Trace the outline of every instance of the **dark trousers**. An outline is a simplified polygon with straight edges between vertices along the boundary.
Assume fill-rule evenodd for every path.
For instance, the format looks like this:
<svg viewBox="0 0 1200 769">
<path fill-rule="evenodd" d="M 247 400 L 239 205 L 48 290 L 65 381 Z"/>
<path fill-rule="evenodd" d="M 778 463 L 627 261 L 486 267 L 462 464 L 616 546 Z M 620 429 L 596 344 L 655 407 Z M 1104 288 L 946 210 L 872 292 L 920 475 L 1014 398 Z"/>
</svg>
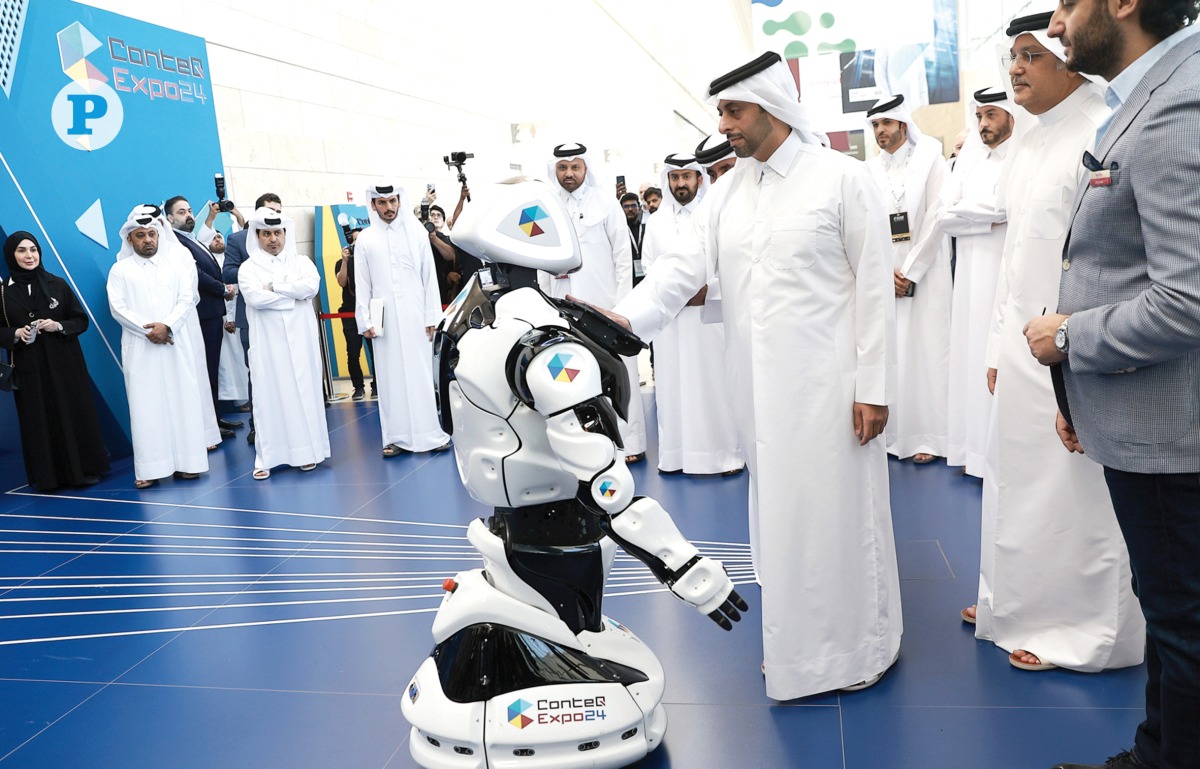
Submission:
<svg viewBox="0 0 1200 769">
<path fill-rule="evenodd" d="M 218 378 L 224 319 L 220 317 L 205 319 L 198 319 L 204 343 L 206 364 L 213 401 L 214 409 L 218 409 Z"/>
<path fill-rule="evenodd" d="M 351 318 L 342 318 L 342 323 L 347 352 L 347 367 L 354 389 L 364 389 L 364 375 L 360 362 L 361 352 L 365 341 L 367 347 L 369 362 L 373 367 L 373 348 L 372 341 L 361 336 L 357 329 L 356 319 Z M 378 390 L 378 375 L 376 371 L 373 380 L 373 386 Z"/>
<path fill-rule="evenodd" d="M 238 332 L 244 351 L 245 361 L 248 371 L 250 367 L 249 352 L 250 345 L 248 328 L 244 327 L 239 327 Z M 253 401 L 253 386 L 254 372 L 250 370 L 247 393 L 248 392 L 247 405 L 251 407 L 249 422 L 249 431 L 254 432 L 254 422 L 252 405 Z"/>
<path fill-rule="evenodd" d="M 1105 467 L 1105 475 L 1117 517 L 1129 550 L 1135 593 L 1139 598 L 1147 624 L 1147 655 L 1146 719 L 1137 729 L 1134 751 L 1141 762 L 1156 769 L 1200 769 L 1200 474 L 1173 474 L 1151 475 L 1124 472 Z"/>
</svg>

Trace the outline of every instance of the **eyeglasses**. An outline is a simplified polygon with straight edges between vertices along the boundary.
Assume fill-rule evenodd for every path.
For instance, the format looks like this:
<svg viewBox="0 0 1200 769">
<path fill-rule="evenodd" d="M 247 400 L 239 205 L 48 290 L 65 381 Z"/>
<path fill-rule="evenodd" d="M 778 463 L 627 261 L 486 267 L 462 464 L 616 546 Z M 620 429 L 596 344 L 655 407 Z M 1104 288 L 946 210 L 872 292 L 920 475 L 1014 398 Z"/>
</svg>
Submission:
<svg viewBox="0 0 1200 769">
<path fill-rule="evenodd" d="M 1051 51 L 1032 52 L 1027 50 L 1022 50 L 1013 55 L 1006 55 L 1001 57 L 1001 63 L 1006 68 L 1010 68 L 1014 62 L 1018 61 L 1023 65 L 1029 65 L 1033 63 L 1033 57 L 1051 53 Z"/>
</svg>

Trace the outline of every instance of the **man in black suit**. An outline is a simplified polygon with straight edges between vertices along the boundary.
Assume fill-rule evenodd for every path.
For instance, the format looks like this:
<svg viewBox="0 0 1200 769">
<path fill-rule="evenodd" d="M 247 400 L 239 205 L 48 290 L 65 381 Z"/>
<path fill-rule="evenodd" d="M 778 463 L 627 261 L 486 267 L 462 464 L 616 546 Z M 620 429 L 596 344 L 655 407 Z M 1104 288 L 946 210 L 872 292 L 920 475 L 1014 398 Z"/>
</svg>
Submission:
<svg viewBox="0 0 1200 769">
<path fill-rule="evenodd" d="M 205 347 L 206 362 L 214 407 L 218 407 L 218 377 L 220 353 L 225 312 L 225 301 L 234 296 L 235 288 L 223 282 L 221 267 L 208 249 L 197 241 L 193 234 L 195 221 L 189 202 L 183 196 L 175 196 L 165 202 L 164 211 L 180 243 L 191 252 L 197 267 L 199 298 L 196 308 Z M 241 422 L 233 422 L 218 418 L 222 438 L 233 437 L 233 427 L 241 426 Z"/>
<path fill-rule="evenodd" d="M 225 283 L 234 286 L 238 286 L 238 273 L 242 264 L 248 257 L 246 242 L 248 230 L 243 229 L 233 233 L 227 238 L 225 255 L 223 265 L 222 278 Z M 238 293 L 236 299 L 235 325 L 238 329 L 248 367 L 249 334 L 244 298 Z M 281 199 L 277 194 L 268 192 L 260 196 L 255 202 L 254 211 L 266 207 L 281 213 L 282 209 Z M 254 421 L 251 410 L 250 428 L 246 442 L 253 444 L 255 439 Z M 248 405 L 253 405 L 253 382 L 251 377 Z"/>
</svg>

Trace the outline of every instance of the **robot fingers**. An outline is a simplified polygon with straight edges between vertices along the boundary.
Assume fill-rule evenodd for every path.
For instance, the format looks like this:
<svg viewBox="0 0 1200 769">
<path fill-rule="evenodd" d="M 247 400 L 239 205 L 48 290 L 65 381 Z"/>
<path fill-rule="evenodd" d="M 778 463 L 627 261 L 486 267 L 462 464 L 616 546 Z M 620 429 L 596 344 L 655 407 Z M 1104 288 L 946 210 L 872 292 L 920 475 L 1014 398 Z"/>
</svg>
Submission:
<svg viewBox="0 0 1200 769">
<path fill-rule="evenodd" d="M 732 629 L 732 623 L 741 621 L 741 612 L 746 612 L 750 608 L 734 589 L 718 609 L 712 612 L 708 616 L 721 627 L 728 631 Z"/>
<path fill-rule="evenodd" d="M 695 557 L 681 570 L 671 587 L 671 591 L 725 628 L 727 622 L 740 620 L 739 609 L 743 611 L 748 610 L 748 606 L 736 593 L 732 583 L 721 563 L 708 557 Z"/>
<path fill-rule="evenodd" d="M 723 630 L 730 631 L 732 630 L 732 623 L 719 611 L 715 611 L 707 615 L 723 629 Z"/>
</svg>

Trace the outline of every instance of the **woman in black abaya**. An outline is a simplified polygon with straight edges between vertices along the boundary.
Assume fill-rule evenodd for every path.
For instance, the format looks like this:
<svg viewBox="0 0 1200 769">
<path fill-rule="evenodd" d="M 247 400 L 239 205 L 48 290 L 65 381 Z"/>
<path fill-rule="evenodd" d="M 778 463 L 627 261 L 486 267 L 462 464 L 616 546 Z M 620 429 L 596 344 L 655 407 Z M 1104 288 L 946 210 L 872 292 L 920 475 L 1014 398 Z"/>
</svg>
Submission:
<svg viewBox="0 0 1200 769">
<path fill-rule="evenodd" d="M 96 483 L 109 466 L 93 399 L 92 386 L 78 338 L 88 328 L 89 318 L 66 281 L 43 270 L 40 245 L 32 234 L 20 230 L 4 242 L 4 254 L 11 277 L 4 281 L 0 298 L 0 347 L 9 350 L 15 370 L 14 394 L 19 423 L 24 460 L 29 484 L 41 491 Z"/>
</svg>

